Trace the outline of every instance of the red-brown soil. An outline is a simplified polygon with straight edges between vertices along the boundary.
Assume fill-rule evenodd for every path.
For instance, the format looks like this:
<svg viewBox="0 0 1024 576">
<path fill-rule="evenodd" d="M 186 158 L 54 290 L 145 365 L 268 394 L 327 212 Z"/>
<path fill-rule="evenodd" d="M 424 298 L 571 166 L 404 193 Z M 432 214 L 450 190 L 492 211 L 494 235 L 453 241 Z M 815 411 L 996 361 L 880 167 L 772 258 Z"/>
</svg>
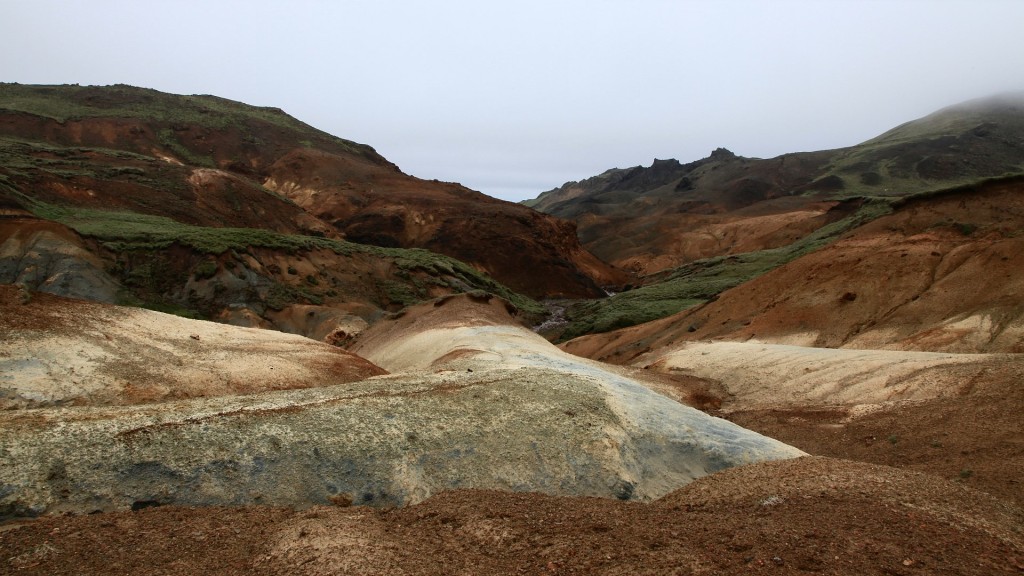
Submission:
<svg viewBox="0 0 1024 576">
<path fill-rule="evenodd" d="M 826 247 L 721 294 L 717 300 L 663 319 L 611 333 L 586 336 L 562 345 L 574 354 L 616 363 L 627 363 L 638 355 L 676 342 L 715 339 L 741 341 L 750 339 L 824 347 L 878 348 L 959 352 L 1024 352 L 1024 278 L 1018 272 L 1024 268 L 1024 240 L 1018 233 L 1024 225 L 1024 182 L 1016 180 L 961 190 L 941 196 L 910 201 L 893 214 L 874 220 Z"/>
<path fill-rule="evenodd" d="M 1024 539 L 1021 534 L 1023 511 L 955 482 L 886 467 L 822 458 L 804 458 L 735 468 L 697 481 L 650 505 L 589 498 L 558 498 L 534 494 L 475 491 L 448 492 L 406 509 L 317 508 L 297 512 L 270 508 L 148 508 L 140 511 L 44 519 L 0 527 L 0 574 L 33 574 L 495 574 L 929 574 L 972 575 L 1017 574 L 1024 569 Z"/>
<path fill-rule="evenodd" d="M 834 364 L 821 372 L 840 390 L 839 380 L 853 380 L 869 398 L 844 404 L 838 401 L 839 393 L 808 401 L 806 387 L 794 390 L 792 370 L 787 372 L 783 359 L 775 372 L 762 375 L 759 395 L 736 394 L 735 373 L 722 373 L 714 379 L 697 377 L 682 371 L 661 372 L 656 366 L 635 371 L 663 393 L 748 428 L 801 449 L 810 454 L 861 461 L 923 472 L 962 483 L 1024 507 L 1024 442 L 1020 435 L 1024 401 L 1024 360 L 1017 355 L 978 356 L 978 363 L 946 364 L 900 378 L 891 368 L 880 364 L 876 370 L 845 375 Z M 902 400 L 878 401 L 883 393 L 902 394 Z M 829 350 L 815 349 L 808 355 L 828 358 Z M 870 380 L 879 381 L 877 393 L 871 394 Z"/>
<path fill-rule="evenodd" d="M 297 206 L 267 193 L 250 174 L 233 172 L 227 162 L 222 169 L 189 165 L 160 143 L 155 134 L 161 128 L 137 119 L 93 118 L 62 123 L 28 114 L 3 111 L 0 115 L 0 135 L 63 146 L 50 148 L 39 148 L 26 144 L 20 154 L 46 166 L 46 170 L 23 171 L 9 178 L 15 187 L 33 198 L 47 203 L 110 210 L 118 210 L 165 216 L 180 222 L 201 226 L 263 228 L 283 233 L 337 235 L 332 229 Z M 207 131 L 202 150 L 218 150 L 239 135 Z"/>
<path fill-rule="evenodd" d="M 976 389 L 958 396 L 897 405 L 858 415 L 843 407 L 795 409 L 741 410 L 722 415 L 733 422 L 790 444 L 812 454 L 868 462 L 922 472 L 952 480 L 1024 506 L 1024 443 L 1020 431 L 1024 409 L 1024 389 L 1021 385 L 1023 363 L 1018 361 L 1008 365 L 1001 375 L 976 384 Z"/>
<path fill-rule="evenodd" d="M 596 297 L 604 295 L 598 286 L 617 286 L 626 282 L 626 275 L 597 259 L 580 245 L 574 224 L 515 204 L 495 199 L 453 183 L 420 180 L 370 162 L 315 150 L 297 149 L 284 156 L 268 168 L 266 186 L 283 194 L 316 216 L 337 228 L 350 240 L 385 246 L 420 247 L 451 256 L 477 266 L 513 289 L 535 297 Z"/>
<path fill-rule="evenodd" d="M 165 216 L 187 224 L 271 229 L 280 232 L 338 237 L 384 246 L 424 248 L 465 261 L 517 291 L 535 297 L 600 297 L 602 286 L 622 286 L 628 277 L 595 257 L 580 245 L 573 223 L 476 192 L 457 184 L 423 180 L 407 175 L 367 146 L 334 138 L 281 113 L 207 97 L 183 97 L 127 87 L 26 87 L 37 100 L 45 102 L 47 90 L 58 101 L 88 108 L 94 116 L 59 120 L 15 109 L 0 109 L 0 136 L 11 138 L 4 152 L 20 164 L 16 171 L 0 170 L 15 189 L 32 198 L 53 204 L 128 211 Z M 22 203 L 17 197 L 0 188 L 0 206 Z M 170 121 L 163 117 L 178 114 L 194 120 Z M 152 117 L 141 117 L 137 109 L 152 110 Z M 288 199 L 267 190 L 281 191 Z"/>
</svg>

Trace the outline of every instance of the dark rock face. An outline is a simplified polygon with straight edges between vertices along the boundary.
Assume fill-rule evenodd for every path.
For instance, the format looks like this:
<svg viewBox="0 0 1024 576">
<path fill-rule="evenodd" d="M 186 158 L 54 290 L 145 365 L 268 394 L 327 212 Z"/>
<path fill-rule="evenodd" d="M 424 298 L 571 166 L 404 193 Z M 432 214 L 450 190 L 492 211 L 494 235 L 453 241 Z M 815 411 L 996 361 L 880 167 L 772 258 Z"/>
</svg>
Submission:
<svg viewBox="0 0 1024 576">
<path fill-rule="evenodd" d="M 36 291 L 74 298 L 110 303 L 115 303 L 123 286 L 105 271 L 102 261 L 86 249 L 81 240 L 72 232 L 59 225 L 32 218 L 1 218 L 0 223 L 0 284 L 19 284 L 29 291 Z"/>
</svg>

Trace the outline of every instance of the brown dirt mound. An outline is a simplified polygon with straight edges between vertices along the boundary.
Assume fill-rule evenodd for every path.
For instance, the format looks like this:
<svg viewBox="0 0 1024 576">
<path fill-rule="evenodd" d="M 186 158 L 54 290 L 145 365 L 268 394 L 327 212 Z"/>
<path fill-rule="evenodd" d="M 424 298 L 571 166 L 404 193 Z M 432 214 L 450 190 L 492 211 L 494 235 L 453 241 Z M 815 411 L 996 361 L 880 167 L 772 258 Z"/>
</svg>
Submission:
<svg viewBox="0 0 1024 576">
<path fill-rule="evenodd" d="M 922 471 L 967 484 L 1018 504 L 1024 504 L 1024 443 L 1020 438 L 1020 416 L 1024 411 L 1024 360 L 1016 354 L 958 354 L 809 348 L 748 343 L 691 343 L 648 365 L 649 357 L 641 357 L 639 373 L 661 378 L 682 397 L 703 392 L 705 408 L 740 425 L 818 455 L 845 458 Z"/>
<path fill-rule="evenodd" d="M 432 330 L 473 326 L 510 326 L 521 327 L 514 317 L 516 313 L 514 306 L 500 298 L 489 294 L 458 294 L 436 299 L 432 302 L 424 303 L 404 309 L 400 316 L 378 322 L 359 334 L 354 344 L 348 348 L 356 354 L 369 356 L 376 352 L 393 346 L 397 340 Z"/>
<path fill-rule="evenodd" d="M 121 307 L 27 292 L 15 286 L 0 285 L 0 408 L 20 408 L 62 405 L 119 405 L 310 387 L 350 382 L 385 373 L 383 369 L 358 356 L 329 345 L 293 335 L 187 319 L 148 310 Z"/>
<path fill-rule="evenodd" d="M 896 574 L 1017 575 L 1024 567 L 1024 511 L 957 484 L 933 477 L 880 466 L 823 458 L 802 458 L 736 468 L 705 478 L 652 504 L 638 504 L 591 498 L 568 498 L 486 491 L 447 492 L 415 506 L 385 510 L 319 507 L 300 512 L 269 508 L 151 508 L 135 512 L 47 518 L 0 530 L 0 572 L 15 574 L 371 574 Z"/>
</svg>

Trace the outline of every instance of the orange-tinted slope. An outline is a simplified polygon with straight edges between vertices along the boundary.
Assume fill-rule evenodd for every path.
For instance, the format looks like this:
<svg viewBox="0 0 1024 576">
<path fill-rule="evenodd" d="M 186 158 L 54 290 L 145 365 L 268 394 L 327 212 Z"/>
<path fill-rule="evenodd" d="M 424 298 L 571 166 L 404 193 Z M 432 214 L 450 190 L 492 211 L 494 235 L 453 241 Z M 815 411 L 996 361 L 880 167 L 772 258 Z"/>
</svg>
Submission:
<svg viewBox="0 0 1024 576">
<path fill-rule="evenodd" d="M 594 358 L 624 363 L 644 352 L 682 341 L 712 339 L 765 341 L 827 347 L 876 348 L 962 352 L 1024 352 L 1024 248 L 1024 179 L 1010 179 L 951 191 L 944 194 L 909 201 L 894 213 L 861 227 L 828 246 L 722 294 L 717 300 L 665 319 L 611 333 L 584 337 L 563 345 L 568 351 Z"/>
<path fill-rule="evenodd" d="M 366 161 L 315 150 L 295 149 L 268 168 L 267 187 L 284 195 L 342 232 L 350 240 L 386 246 L 422 247 L 472 263 L 515 290 L 534 296 L 594 297 L 604 295 L 598 287 L 622 285 L 627 277 L 596 258 L 580 246 L 574 224 L 515 204 L 495 199 L 453 183 L 420 180 Z"/>
<path fill-rule="evenodd" d="M 368 147 L 325 134 L 276 110 L 249 106 L 209 96 L 177 96 L 132 87 L 8 86 L 0 87 L 0 174 L 18 192 L 47 203 L 163 215 L 188 224 L 274 229 L 279 232 L 348 237 L 355 241 L 389 246 L 425 248 L 463 260 L 516 290 L 534 296 L 598 297 L 604 294 L 599 286 L 625 284 L 625 275 L 602 262 L 580 246 L 574 224 L 452 184 L 421 180 L 407 175 Z"/>
</svg>

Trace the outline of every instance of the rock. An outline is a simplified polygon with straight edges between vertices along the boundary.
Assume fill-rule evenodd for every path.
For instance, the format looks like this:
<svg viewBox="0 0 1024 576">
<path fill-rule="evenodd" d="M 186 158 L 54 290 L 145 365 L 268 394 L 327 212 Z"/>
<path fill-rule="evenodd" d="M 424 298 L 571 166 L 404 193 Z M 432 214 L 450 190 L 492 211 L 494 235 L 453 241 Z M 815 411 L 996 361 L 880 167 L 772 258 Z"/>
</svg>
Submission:
<svg viewBox="0 0 1024 576">
<path fill-rule="evenodd" d="M 25 217 L 16 222 L 6 222 L 0 228 L 0 283 L 19 284 L 31 290 L 69 297 L 111 303 L 115 302 L 122 286 L 105 271 L 99 258 L 84 249 L 78 236 L 59 224 Z"/>
<path fill-rule="evenodd" d="M 344 383 L 321 374 L 303 376 L 293 369 L 284 373 L 287 381 L 319 387 L 128 406 L 0 411 L 0 435 L 11 439 L 0 453 L 0 514 L 42 508 L 50 512 L 126 509 L 139 502 L 193 505 L 281 505 L 303 507 L 313 504 L 393 505 L 415 503 L 443 489 L 478 488 L 641 500 L 652 500 L 701 476 L 738 464 L 803 455 L 799 450 L 684 406 L 596 363 L 569 356 L 512 320 L 500 299 L 485 303 L 459 296 L 438 307 L 427 303 L 361 338 L 366 353 L 403 372 Z M 247 368 L 265 367 L 257 382 L 293 357 L 283 350 L 265 347 L 234 355 Z M 271 332 L 261 332 L 280 341 L 297 337 Z M 203 350 L 224 337 L 203 337 Z M 209 324 L 173 318 L 187 327 Z M 162 337 L 148 340 L 166 346 Z M 154 375 L 167 378 L 172 369 Z"/>
</svg>

